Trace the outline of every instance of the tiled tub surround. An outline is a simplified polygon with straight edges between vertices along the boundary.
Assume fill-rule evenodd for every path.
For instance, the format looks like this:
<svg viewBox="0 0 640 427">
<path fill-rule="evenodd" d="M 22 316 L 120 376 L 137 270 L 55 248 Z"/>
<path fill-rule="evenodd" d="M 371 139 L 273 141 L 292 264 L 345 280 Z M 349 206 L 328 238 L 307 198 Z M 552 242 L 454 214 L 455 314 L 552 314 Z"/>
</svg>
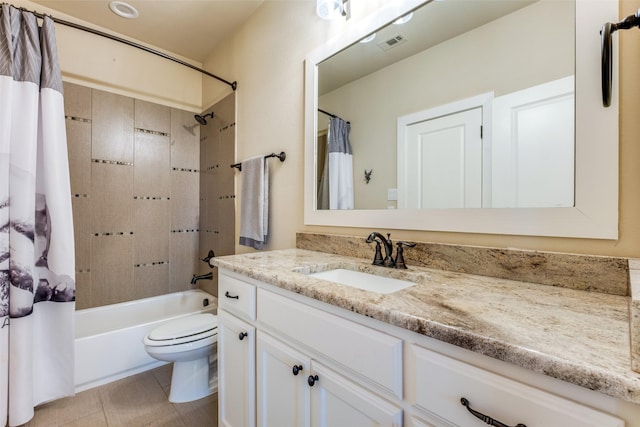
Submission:
<svg viewBox="0 0 640 427">
<path fill-rule="evenodd" d="M 65 82 L 65 109 L 73 202 L 76 254 L 77 309 L 82 309 L 191 289 L 190 278 L 198 270 L 199 220 L 199 130 L 192 113 Z"/>
<path fill-rule="evenodd" d="M 235 161 L 235 95 L 231 94 L 220 101 L 206 112 L 214 112 L 214 119 L 207 118 L 207 126 L 200 126 L 201 143 L 200 148 L 200 170 L 201 168 L 199 209 L 200 215 L 200 230 L 199 249 L 200 259 L 208 254 L 208 250 L 214 250 L 216 256 L 229 255 L 235 253 L 235 190 L 234 181 L 236 169 L 230 167 Z M 217 273 L 212 280 L 205 280 L 198 282 L 199 286 L 217 297 Z M 212 269 L 205 263 L 201 261 L 198 265 L 199 274 L 209 273 Z"/>
<path fill-rule="evenodd" d="M 571 383 L 634 403 L 640 403 L 640 375 L 630 369 L 629 297 L 442 270 L 411 266 L 407 272 L 372 266 L 369 258 L 358 258 L 299 249 L 289 249 L 216 258 L 214 262 L 218 266 L 305 296 L 396 326 Z M 412 280 L 418 284 L 393 294 L 383 295 L 343 286 L 308 276 L 302 273 L 344 267 Z"/>
</svg>

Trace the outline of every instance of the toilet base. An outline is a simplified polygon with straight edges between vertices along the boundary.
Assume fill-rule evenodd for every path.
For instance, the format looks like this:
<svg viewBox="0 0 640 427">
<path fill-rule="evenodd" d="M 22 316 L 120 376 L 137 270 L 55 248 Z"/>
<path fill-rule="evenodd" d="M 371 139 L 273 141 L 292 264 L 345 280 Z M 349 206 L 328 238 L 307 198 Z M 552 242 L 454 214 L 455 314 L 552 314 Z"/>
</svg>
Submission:
<svg viewBox="0 0 640 427">
<path fill-rule="evenodd" d="M 182 403 L 197 400 L 212 394 L 216 391 L 210 386 L 209 379 L 209 358 L 205 357 L 191 361 L 182 361 L 173 363 L 173 370 L 170 389 L 169 401 L 173 403 Z"/>
</svg>

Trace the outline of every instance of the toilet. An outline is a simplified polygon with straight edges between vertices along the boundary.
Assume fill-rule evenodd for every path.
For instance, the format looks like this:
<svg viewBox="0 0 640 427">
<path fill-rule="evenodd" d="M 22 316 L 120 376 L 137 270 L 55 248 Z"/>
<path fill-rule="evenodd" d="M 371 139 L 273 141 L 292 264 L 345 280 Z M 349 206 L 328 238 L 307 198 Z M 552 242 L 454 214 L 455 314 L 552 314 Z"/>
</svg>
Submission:
<svg viewBox="0 0 640 427">
<path fill-rule="evenodd" d="M 169 321 L 154 329 L 145 336 L 143 340 L 147 354 L 156 359 L 173 363 L 173 370 L 170 389 L 169 401 L 176 403 L 187 402 L 199 399 L 214 393 L 218 387 L 215 380 L 210 386 L 210 358 L 215 359 L 217 344 L 217 331 L 218 321 L 217 316 L 209 313 L 204 313 L 184 317 Z"/>
</svg>

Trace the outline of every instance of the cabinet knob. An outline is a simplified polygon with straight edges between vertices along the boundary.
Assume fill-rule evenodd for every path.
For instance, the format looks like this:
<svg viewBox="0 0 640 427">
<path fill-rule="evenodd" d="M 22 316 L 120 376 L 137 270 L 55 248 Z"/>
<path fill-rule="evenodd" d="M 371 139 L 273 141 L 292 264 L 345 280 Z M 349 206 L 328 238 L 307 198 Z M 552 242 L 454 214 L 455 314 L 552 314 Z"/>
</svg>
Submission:
<svg viewBox="0 0 640 427">
<path fill-rule="evenodd" d="M 248 336 L 248 333 L 246 332 L 240 332 L 239 335 L 239 340 L 241 340 L 241 341 L 246 337 Z"/>
<path fill-rule="evenodd" d="M 303 366 L 301 365 L 294 365 L 292 369 L 292 372 L 294 376 L 297 376 L 299 372 L 301 372 L 303 370 Z"/>
<path fill-rule="evenodd" d="M 462 397 L 460 400 L 461 404 L 466 407 L 469 412 L 477 418 L 481 420 L 486 424 L 497 427 L 509 427 L 509 426 L 486 415 L 471 408 L 470 403 L 466 398 Z M 526 427 L 526 424 L 519 423 L 514 427 Z"/>
<path fill-rule="evenodd" d="M 313 387 L 314 385 L 319 379 L 318 375 L 309 375 L 308 380 L 308 382 L 309 386 Z"/>
</svg>

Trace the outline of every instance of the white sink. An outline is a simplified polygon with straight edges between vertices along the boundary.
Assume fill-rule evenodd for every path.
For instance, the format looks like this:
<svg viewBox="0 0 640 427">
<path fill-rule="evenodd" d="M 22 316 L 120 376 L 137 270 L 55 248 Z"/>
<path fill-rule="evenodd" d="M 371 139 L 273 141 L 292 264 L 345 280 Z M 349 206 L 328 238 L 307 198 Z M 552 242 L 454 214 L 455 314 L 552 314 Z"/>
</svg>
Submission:
<svg viewBox="0 0 640 427">
<path fill-rule="evenodd" d="M 383 294 L 389 294 L 415 285 L 415 283 L 398 279 L 361 272 L 339 268 L 321 272 L 308 274 L 310 276 L 352 287 L 365 290 Z"/>
</svg>

